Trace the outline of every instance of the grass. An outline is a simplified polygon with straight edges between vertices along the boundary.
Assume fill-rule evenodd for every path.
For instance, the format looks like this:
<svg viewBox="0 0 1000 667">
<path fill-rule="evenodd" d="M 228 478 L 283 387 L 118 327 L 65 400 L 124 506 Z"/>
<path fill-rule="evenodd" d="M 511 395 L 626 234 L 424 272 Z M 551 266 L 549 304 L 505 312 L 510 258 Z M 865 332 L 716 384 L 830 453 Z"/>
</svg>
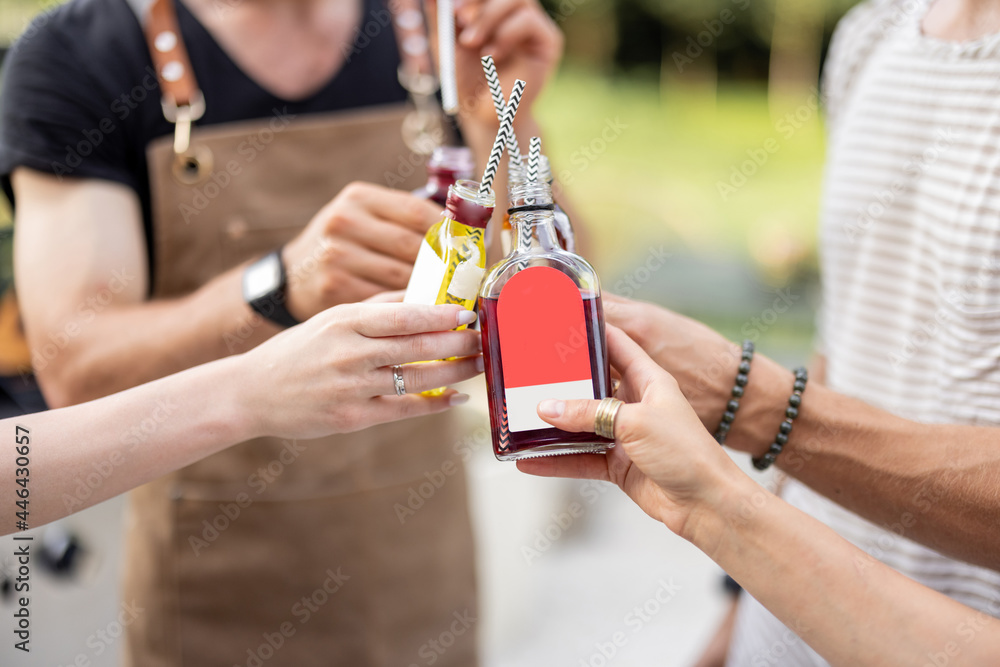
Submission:
<svg viewBox="0 0 1000 667">
<path fill-rule="evenodd" d="M 666 88 L 661 97 L 660 88 L 650 81 L 604 78 L 569 69 L 557 78 L 539 101 L 538 114 L 547 134 L 547 149 L 558 173 L 570 176 L 564 187 L 592 232 L 600 261 L 615 265 L 626 259 L 630 246 L 666 242 L 694 253 L 731 254 L 751 261 L 768 273 L 787 276 L 799 263 L 811 264 L 815 253 L 816 222 L 823 155 L 823 134 L 818 114 L 807 106 L 798 111 L 807 120 L 797 129 L 771 118 L 764 88 L 721 87 L 716 95 L 690 90 Z M 717 185 L 728 181 L 734 168 L 749 159 L 746 150 L 761 150 L 767 140 L 776 149 L 742 187 L 722 198 Z M 594 150 L 602 147 L 601 133 L 610 122 L 628 126 L 599 154 Z M 790 107 L 792 111 L 806 103 L 806 94 Z"/>
</svg>

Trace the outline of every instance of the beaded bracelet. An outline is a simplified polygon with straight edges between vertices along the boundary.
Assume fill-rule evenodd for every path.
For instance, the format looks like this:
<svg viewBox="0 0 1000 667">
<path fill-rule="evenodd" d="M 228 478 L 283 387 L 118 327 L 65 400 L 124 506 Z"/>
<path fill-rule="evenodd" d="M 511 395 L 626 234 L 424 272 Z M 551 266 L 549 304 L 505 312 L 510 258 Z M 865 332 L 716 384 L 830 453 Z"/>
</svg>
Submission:
<svg viewBox="0 0 1000 667">
<path fill-rule="evenodd" d="M 756 469 L 763 471 L 773 464 L 787 442 L 794 420 L 798 415 L 798 410 L 801 403 L 801 397 L 808 379 L 808 373 L 805 367 L 798 367 L 794 371 L 795 380 L 793 386 L 793 392 L 788 401 L 788 406 L 785 411 L 785 420 L 780 424 L 778 433 L 766 453 L 760 457 L 753 458 L 752 463 Z"/>
<path fill-rule="evenodd" d="M 754 353 L 754 343 L 749 340 L 744 340 L 742 346 L 742 355 L 731 396 L 718 428 L 714 436 L 720 445 L 724 444 L 732 423 L 739 408 L 739 399 L 743 396 L 744 388 L 748 381 L 748 374 L 750 370 L 750 366 Z"/>
</svg>

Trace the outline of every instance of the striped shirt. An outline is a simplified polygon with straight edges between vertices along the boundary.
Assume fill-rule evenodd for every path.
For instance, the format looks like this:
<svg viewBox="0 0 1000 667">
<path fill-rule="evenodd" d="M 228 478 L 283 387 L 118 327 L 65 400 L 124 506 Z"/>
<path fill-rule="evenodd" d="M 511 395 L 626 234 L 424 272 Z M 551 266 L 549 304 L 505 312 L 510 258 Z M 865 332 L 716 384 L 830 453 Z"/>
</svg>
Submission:
<svg viewBox="0 0 1000 667">
<path fill-rule="evenodd" d="M 837 28 L 824 75 L 829 141 L 821 219 L 823 306 L 818 323 L 819 348 L 827 357 L 827 385 L 834 390 L 916 422 L 1000 426 L 1000 38 L 1000 34 L 961 44 L 923 36 L 920 26 L 930 0 L 874 0 L 854 8 Z M 1000 573 L 952 560 L 858 517 L 791 479 L 782 493 L 786 501 L 819 519 L 866 552 L 917 581 L 974 608 L 1000 617 Z M 825 665 L 823 660 L 752 598 L 743 595 L 727 663 L 732 666 Z"/>
</svg>

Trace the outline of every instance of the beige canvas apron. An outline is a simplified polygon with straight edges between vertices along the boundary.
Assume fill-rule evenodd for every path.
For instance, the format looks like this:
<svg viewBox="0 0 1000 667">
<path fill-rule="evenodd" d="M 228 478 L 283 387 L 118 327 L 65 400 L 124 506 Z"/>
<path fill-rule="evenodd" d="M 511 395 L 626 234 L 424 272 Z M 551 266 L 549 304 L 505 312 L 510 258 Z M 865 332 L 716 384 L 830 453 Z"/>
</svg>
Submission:
<svg viewBox="0 0 1000 667">
<path fill-rule="evenodd" d="M 292 443 L 269 437 L 243 443 L 134 491 L 127 526 L 127 569 L 123 599 L 143 609 L 129 629 L 125 663 L 136 667 L 260 665 L 324 665 L 404 667 L 427 664 L 461 667 L 475 665 L 475 597 L 473 551 L 464 473 L 453 449 L 461 434 L 447 414 L 368 429 L 359 433 Z M 402 189 L 416 186 L 424 170 L 399 169 L 413 155 L 400 138 L 404 110 L 402 106 L 266 120 L 193 129 L 190 148 L 215 165 L 210 177 L 189 185 L 176 178 L 172 136 L 152 142 L 147 150 L 152 198 L 155 263 L 154 299 L 188 294 L 219 274 L 287 243 L 346 184 L 356 179 L 385 184 L 387 173 L 403 177 Z M 414 506 L 411 490 L 431 496 L 401 521 L 397 508 Z M 437 473 L 448 460 L 460 469 L 442 481 Z"/>
</svg>

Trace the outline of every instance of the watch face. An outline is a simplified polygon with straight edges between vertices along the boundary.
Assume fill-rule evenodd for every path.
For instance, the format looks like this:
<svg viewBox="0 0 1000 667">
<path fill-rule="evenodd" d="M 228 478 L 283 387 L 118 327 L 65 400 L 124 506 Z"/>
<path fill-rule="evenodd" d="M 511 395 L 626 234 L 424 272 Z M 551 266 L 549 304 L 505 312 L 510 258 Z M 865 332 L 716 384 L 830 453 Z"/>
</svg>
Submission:
<svg viewBox="0 0 1000 667">
<path fill-rule="evenodd" d="M 244 274 L 244 284 L 245 298 L 250 301 L 264 297 L 279 287 L 281 279 L 281 268 L 277 256 L 272 254 L 266 257 L 249 267 Z"/>
</svg>

